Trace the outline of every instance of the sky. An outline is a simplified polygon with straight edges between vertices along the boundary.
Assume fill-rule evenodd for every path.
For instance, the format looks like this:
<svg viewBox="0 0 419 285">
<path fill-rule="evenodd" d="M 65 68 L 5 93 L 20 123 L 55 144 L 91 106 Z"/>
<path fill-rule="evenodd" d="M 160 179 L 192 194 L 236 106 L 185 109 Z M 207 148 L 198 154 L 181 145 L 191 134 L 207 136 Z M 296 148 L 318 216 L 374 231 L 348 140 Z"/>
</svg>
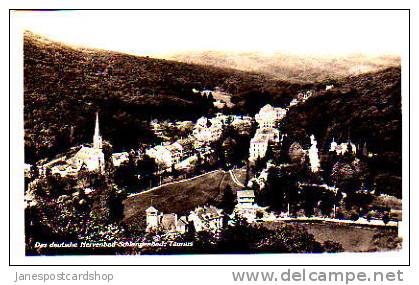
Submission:
<svg viewBox="0 0 419 285">
<path fill-rule="evenodd" d="M 203 50 L 270 53 L 279 52 L 320 55 L 357 53 L 372 54 L 401 54 L 406 45 L 408 34 L 408 20 L 406 11 L 25 11 L 13 12 L 12 18 L 19 27 L 29 30 L 52 39 L 78 46 L 106 49 L 140 55 L 154 55 Z"/>
</svg>

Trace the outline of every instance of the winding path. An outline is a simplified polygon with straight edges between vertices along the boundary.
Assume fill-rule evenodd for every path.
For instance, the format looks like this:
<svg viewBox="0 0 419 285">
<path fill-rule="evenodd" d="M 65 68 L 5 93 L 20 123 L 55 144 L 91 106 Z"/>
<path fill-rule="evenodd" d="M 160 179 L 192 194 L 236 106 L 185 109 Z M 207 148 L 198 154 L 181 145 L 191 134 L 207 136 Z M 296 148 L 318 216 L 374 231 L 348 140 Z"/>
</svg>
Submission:
<svg viewBox="0 0 419 285">
<path fill-rule="evenodd" d="M 235 183 L 240 187 L 245 187 L 245 185 L 240 182 L 235 175 L 231 169 L 230 168 L 229 172 L 234 183 Z"/>
</svg>

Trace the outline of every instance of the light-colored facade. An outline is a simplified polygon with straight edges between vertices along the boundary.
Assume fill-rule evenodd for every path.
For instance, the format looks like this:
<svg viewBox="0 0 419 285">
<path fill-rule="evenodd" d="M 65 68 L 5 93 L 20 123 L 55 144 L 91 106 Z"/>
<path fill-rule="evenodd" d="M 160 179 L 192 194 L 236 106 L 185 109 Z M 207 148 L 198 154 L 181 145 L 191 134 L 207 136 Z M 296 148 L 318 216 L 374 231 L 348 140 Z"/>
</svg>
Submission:
<svg viewBox="0 0 419 285">
<path fill-rule="evenodd" d="M 275 128 L 277 123 L 286 115 L 287 110 L 282 108 L 275 108 L 268 104 L 267 104 L 255 115 L 255 119 L 259 126 L 254 136 L 250 141 L 249 158 L 250 161 L 255 161 L 259 158 L 264 158 L 268 149 L 269 143 L 278 143 L 280 140 L 280 135 L 278 129 Z"/>
<path fill-rule="evenodd" d="M 326 91 L 330 90 L 334 88 L 334 85 L 332 84 L 330 85 L 326 85 L 325 90 Z"/>
<path fill-rule="evenodd" d="M 113 153 L 112 156 L 112 161 L 114 166 L 117 167 L 121 165 L 123 163 L 128 161 L 129 159 L 129 153 L 127 152 L 123 152 L 119 153 Z"/>
<path fill-rule="evenodd" d="M 270 127 L 271 128 L 275 127 L 277 122 L 283 118 L 286 114 L 287 110 L 282 108 L 276 108 L 272 107 L 269 103 L 263 107 L 261 109 L 258 114 L 255 115 L 255 119 L 258 124 L 260 128 Z"/>
<path fill-rule="evenodd" d="M 268 216 L 267 207 L 260 207 L 255 201 L 255 194 L 253 190 L 238 190 L 237 193 L 237 203 L 233 212 L 233 216 L 239 216 L 246 219 L 249 222 L 254 222 L 257 217 L 257 213 L 260 212 L 263 218 Z"/>
<path fill-rule="evenodd" d="M 309 150 L 308 149 L 308 153 L 310 164 L 310 168 L 313 173 L 315 173 L 319 171 L 320 169 L 320 161 L 317 146 L 317 142 L 315 139 L 314 135 L 312 135 L 310 136 L 311 142 L 311 146 Z"/>
<path fill-rule="evenodd" d="M 270 142 L 277 143 L 280 141 L 280 137 L 279 132 L 277 129 L 270 127 L 263 127 L 265 128 L 260 128 L 256 130 L 255 136 L 251 139 L 250 143 L 249 158 L 250 161 L 254 161 L 258 159 L 258 158 L 262 158 L 265 157 Z"/>
<path fill-rule="evenodd" d="M 185 233 L 188 229 L 189 225 L 193 224 L 195 231 L 210 231 L 214 232 L 220 230 L 223 225 L 223 210 L 217 208 L 213 206 L 196 207 L 192 212 L 191 210 L 189 215 L 178 218 L 176 213 L 165 214 L 160 212 L 152 206 L 151 206 L 145 210 L 146 214 L 146 231 L 150 232 L 159 230 L 169 232 L 176 232 Z"/>
<path fill-rule="evenodd" d="M 255 161 L 259 158 L 261 158 L 265 157 L 268 147 L 269 141 L 267 138 L 261 137 L 255 137 L 250 140 L 249 160 L 251 161 Z"/>
<path fill-rule="evenodd" d="M 191 211 L 187 219 L 192 222 L 196 231 L 210 231 L 215 232 L 221 230 L 223 225 L 223 210 L 217 208 L 213 206 L 206 206 L 202 207 L 198 207 Z"/>
<path fill-rule="evenodd" d="M 255 195 L 253 190 L 238 190 L 237 193 L 237 201 L 238 205 L 243 206 L 251 206 L 255 201 Z"/>
<path fill-rule="evenodd" d="M 217 140 L 221 138 L 222 132 L 222 128 L 227 116 L 221 114 L 216 117 L 209 119 L 205 117 L 201 117 L 197 122 L 194 127 L 192 135 L 196 139 L 198 144 L 205 143 L 209 143 Z"/>
<path fill-rule="evenodd" d="M 177 142 L 174 143 L 169 145 L 159 145 L 152 148 L 146 150 L 146 154 L 155 159 L 157 163 L 163 166 L 164 167 L 170 167 L 180 162 L 180 161 L 183 157 L 183 147 Z"/>
<path fill-rule="evenodd" d="M 333 140 L 330 145 L 329 151 L 332 152 L 336 152 L 337 155 L 343 155 L 349 152 L 353 154 L 356 154 L 358 149 L 356 145 L 353 143 L 349 141 L 345 143 L 337 144 L 334 139 Z"/>
<path fill-rule="evenodd" d="M 155 207 L 151 206 L 145 210 L 146 216 L 146 232 L 156 231 L 175 232 L 184 233 L 187 231 L 188 223 L 189 223 L 186 217 L 182 215 L 179 219 L 176 213 L 171 213 L 166 214 L 159 212 Z"/>
</svg>

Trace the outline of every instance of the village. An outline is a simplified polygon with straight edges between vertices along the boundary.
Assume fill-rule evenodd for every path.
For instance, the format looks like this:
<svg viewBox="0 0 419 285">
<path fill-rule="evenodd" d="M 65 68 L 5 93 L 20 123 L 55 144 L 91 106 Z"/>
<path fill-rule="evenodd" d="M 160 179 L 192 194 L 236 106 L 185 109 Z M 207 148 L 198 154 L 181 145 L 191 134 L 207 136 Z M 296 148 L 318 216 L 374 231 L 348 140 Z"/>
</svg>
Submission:
<svg viewBox="0 0 419 285">
<path fill-rule="evenodd" d="M 180 216 L 176 213 L 164 213 L 153 205 L 153 201 L 149 201 L 149 206 L 145 211 L 145 230 L 150 233 L 169 232 L 183 233 L 191 231 L 201 231 L 220 232 L 227 225 L 233 225 L 237 219 L 244 219 L 251 224 L 260 222 L 279 221 L 322 221 L 362 225 L 389 226 L 398 226 L 398 222 L 386 218 L 384 223 L 382 217 L 362 216 L 353 219 L 338 217 L 337 207 L 347 195 L 334 185 L 329 185 L 325 182 L 317 182 L 297 181 L 299 192 L 305 187 L 313 187 L 334 196 L 339 192 L 342 196 L 339 200 L 333 202 L 332 211 L 328 213 L 311 214 L 303 213 L 296 215 L 290 212 L 290 200 L 283 211 L 271 211 L 269 205 L 260 206 L 257 202 L 257 193 L 262 192 L 266 185 L 271 168 L 286 169 L 290 163 L 278 163 L 267 157 L 273 149 L 280 149 L 287 138 L 287 133 L 280 133 L 279 126 L 289 110 L 299 104 L 303 104 L 313 96 L 313 91 L 303 91 L 285 107 L 274 107 L 266 103 L 254 117 L 246 115 L 227 115 L 220 112 L 211 117 L 201 117 L 195 123 L 191 121 L 181 121 L 175 122 L 152 120 L 150 126 L 156 136 L 161 138 L 163 142 L 157 145 L 144 147 L 131 151 L 112 153 L 110 157 L 113 169 L 126 165 L 132 160 L 139 161 L 145 157 L 154 161 L 156 168 L 152 173 L 158 178 L 154 185 L 150 184 L 148 188 L 138 193 L 150 191 L 159 187 L 187 179 L 193 178 L 219 168 L 220 151 L 225 162 L 224 166 L 239 189 L 234 194 L 235 207 L 228 214 L 224 209 L 208 204 L 198 206 L 194 209 Z M 104 152 L 104 143 L 100 130 L 100 114 L 96 113 L 92 145 L 82 145 L 74 154 L 60 157 L 37 166 L 25 165 L 25 175 L 28 179 L 35 177 L 28 185 L 25 195 L 26 207 L 36 206 L 37 202 L 33 189 L 35 189 L 39 180 L 48 173 L 62 177 L 78 177 L 80 172 L 106 173 L 107 165 Z M 221 141 L 228 127 L 240 135 L 249 138 L 249 147 L 246 161 L 228 160 L 230 150 L 227 146 L 229 139 Z M 304 149 L 295 141 L 290 148 L 296 150 L 302 162 L 306 161 L 311 175 L 317 175 L 323 170 L 315 136 L 311 134 L 309 149 Z M 329 154 L 339 157 L 350 155 L 357 161 L 360 156 L 372 157 L 376 155 L 367 151 L 366 146 L 355 145 L 348 137 L 347 141 L 336 142 L 334 138 L 330 143 Z M 246 171 L 247 181 L 239 181 L 231 170 L 236 168 Z M 365 194 L 374 192 L 363 185 L 356 193 Z M 198 173 L 194 170 L 206 163 L 210 166 Z M 83 191 L 88 195 L 95 191 L 94 187 L 86 187 Z M 214 104 L 221 105 L 226 103 L 218 99 Z M 202 94 L 207 95 L 212 91 L 204 90 Z M 327 85 L 326 90 L 332 89 L 333 85 Z M 254 169 L 249 175 L 249 168 Z M 38 174 L 34 176 L 34 168 Z M 138 195 L 132 192 L 131 196 Z M 214 147 L 218 144 L 220 148 Z"/>
</svg>

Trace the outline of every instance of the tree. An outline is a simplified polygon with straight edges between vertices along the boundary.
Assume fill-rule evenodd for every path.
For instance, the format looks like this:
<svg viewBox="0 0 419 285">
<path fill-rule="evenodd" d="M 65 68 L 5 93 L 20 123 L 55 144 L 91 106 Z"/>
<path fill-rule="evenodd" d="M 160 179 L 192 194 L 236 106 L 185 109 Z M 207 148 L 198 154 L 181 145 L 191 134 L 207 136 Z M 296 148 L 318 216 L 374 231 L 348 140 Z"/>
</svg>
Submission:
<svg viewBox="0 0 419 285">
<path fill-rule="evenodd" d="M 387 225 L 390 220 L 390 216 L 389 212 L 386 211 L 383 215 L 382 219 L 385 225 Z"/>
<path fill-rule="evenodd" d="M 209 102 L 212 102 L 210 103 L 214 102 L 214 97 L 212 93 L 213 92 L 209 92 L 208 97 Z"/>
<path fill-rule="evenodd" d="M 305 159 L 305 152 L 304 150 L 298 142 L 295 142 L 290 146 L 288 154 L 291 160 L 291 162 L 298 164 L 302 164 Z"/>
<path fill-rule="evenodd" d="M 179 172 L 176 168 L 174 162 L 171 166 L 171 174 L 173 177 L 177 177 L 179 174 Z"/>
<path fill-rule="evenodd" d="M 350 219 L 353 221 L 357 221 L 359 218 L 359 213 L 356 209 L 352 209 L 354 210 L 351 210 L 350 215 Z"/>
<path fill-rule="evenodd" d="M 283 178 L 282 173 L 279 168 L 271 167 L 268 171 L 266 186 L 263 193 L 259 193 L 262 195 L 259 195 L 261 205 L 267 205 L 271 206 L 271 209 L 276 209 L 281 210 L 284 208 L 287 185 L 283 185 L 287 182 Z"/>
<path fill-rule="evenodd" d="M 103 141 L 103 145 L 102 150 L 104 155 L 105 163 L 109 163 L 109 160 L 112 160 L 112 156 L 113 150 L 112 146 L 109 142 L 105 141 Z"/>
<path fill-rule="evenodd" d="M 228 167 L 229 167 L 235 164 L 236 152 L 236 141 L 230 137 L 227 137 L 223 142 L 222 144 L 222 148 L 224 152 L 224 156 L 225 166 Z"/>
<path fill-rule="evenodd" d="M 104 223 L 119 222 L 123 217 L 124 206 L 123 203 L 124 198 L 126 198 L 126 194 L 119 191 L 111 185 L 106 185 L 104 184 L 96 190 L 97 194 L 94 198 L 92 210 L 92 215 L 95 219 Z"/>
<path fill-rule="evenodd" d="M 146 187 L 151 184 L 156 180 L 156 173 L 158 169 L 158 166 L 155 160 L 151 157 L 146 154 L 141 157 L 137 163 L 137 168 L 139 173 L 142 178 L 143 182 L 144 183 Z"/>
<path fill-rule="evenodd" d="M 249 160 L 246 160 L 246 172 L 245 181 L 245 185 L 247 185 L 249 181 L 250 177 L 250 164 Z"/>
<path fill-rule="evenodd" d="M 224 209 L 225 212 L 231 214 L 235 206 L 235 202 L 236 198 L 234 194 L 230 185 L 228 184 L 227 184 L 224 189 L 223 194 L 221 205 L 220 205 L 222 209 Z"/>
<path fill-rule="evenodd" d="M 369 211 L 366 216 L 367 221 L 371 221 L 374 217 L 376 215 L 375 211 Z"/>
<path fill-rule="evenodd" d="M 360 187 L 361 183 L 361 181 L 357 178 L 356 173 L 356 171 L 351 164 L 352 163 L 344 162 L 337 162 L 333 167 L 331 175 L 333 183 L 345 192 L 347 193 L 356 191 Z"/>
<path fill-rule="evenodd" d="M 316 241 L 313 235 L 308 233 L 305 229 L 299 226 L 286 224 L 276 228 L 275 230 L 269 230 L 262 236 L 257 245 L 258 251 L 274 253 L 320 253 L 324 251 L 323 247 L 320 243 Z"/>
<path fill-rule="evenodd" d="M 230 225 L 221 233 L 221 237 L 218 246 L 220 253 L 247 253 L 255 251 L 255 247 L 259 237 L 265 236 L 263 229 L 260 230 L 253 226 L 248 224 L 246 220 L 240 217 L 236 217 L 234 221 L 234 225 Z"/>
</svg>

